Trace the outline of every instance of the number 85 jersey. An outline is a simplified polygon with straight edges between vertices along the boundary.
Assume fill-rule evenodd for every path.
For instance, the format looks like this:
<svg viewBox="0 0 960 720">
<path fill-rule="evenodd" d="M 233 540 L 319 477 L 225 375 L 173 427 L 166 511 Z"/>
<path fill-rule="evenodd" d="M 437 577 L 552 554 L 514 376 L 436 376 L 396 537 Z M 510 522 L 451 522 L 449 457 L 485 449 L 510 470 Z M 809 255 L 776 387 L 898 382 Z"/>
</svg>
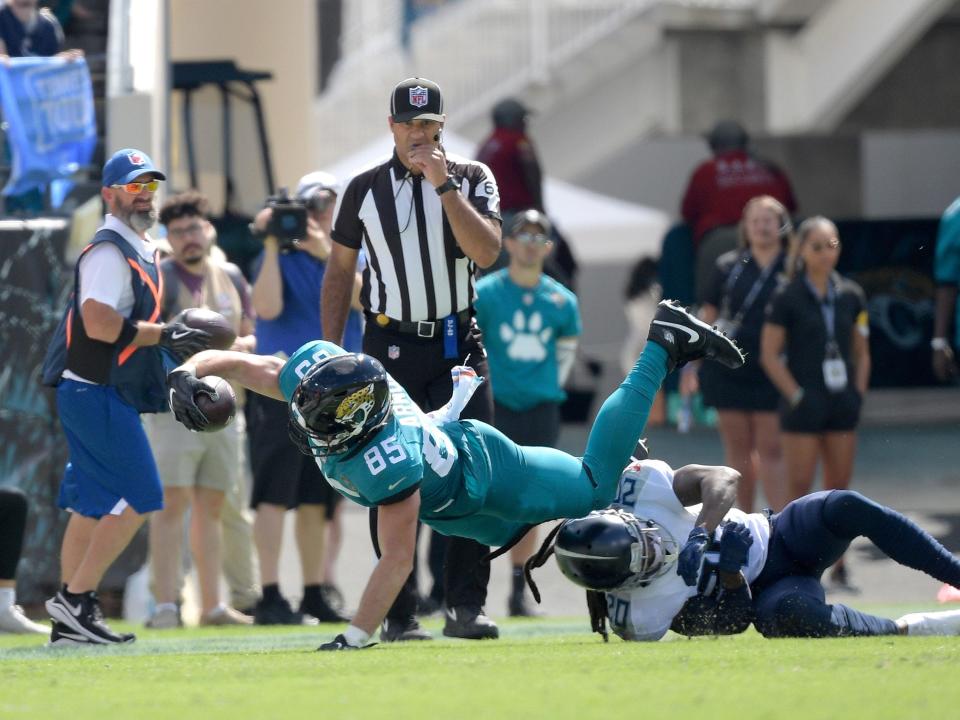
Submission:
<svg viewBox="0 0 960 720">
<path fill-rule="evenodd" d="M 315 458 L 331 486 L 347 498 L 361 505 L 369 507 L 401 500 L 421 487 L 426 511 L 430 497 L 451 498 L 449 506 L 458 505 L 461 512 L 464 504 L 455 500 L 462 494 L 462 469 L 459 449 L 450 436 L 461 438 L 461 432 L 449 433 L 429 419 L 395 380 L 390 376 L 391 407 L 390 418 L 381 430 L 361 446 L 341 454 Z M 347 353 L 340 346 L 326 341 L 314 341 L 304 345 L 290 357 L 280 374 L 280 389 L 288 403 L 300 380 L 313 365 L 324 358 Z"/>
</svg>

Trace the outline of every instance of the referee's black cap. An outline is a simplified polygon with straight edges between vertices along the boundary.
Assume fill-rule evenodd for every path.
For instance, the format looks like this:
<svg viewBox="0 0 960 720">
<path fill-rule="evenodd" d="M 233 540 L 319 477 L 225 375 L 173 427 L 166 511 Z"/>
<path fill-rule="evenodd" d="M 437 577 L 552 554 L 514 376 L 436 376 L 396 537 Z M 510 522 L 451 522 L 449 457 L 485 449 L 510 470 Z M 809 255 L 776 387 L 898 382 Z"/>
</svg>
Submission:
<svg viewBox="0 0 960 720">
<path fill-rule="evenodd" d="M 434 82 L 424 78 L 413 77 L 404 80 L 397 84 L 392 92 L 390 111 L 392 119 L 397 122 L 405 122 L 417 119 L 433 120 L 440 122 L 444 121 L 444 109 L 442 93 L 439 86 Z"/>
</svg>

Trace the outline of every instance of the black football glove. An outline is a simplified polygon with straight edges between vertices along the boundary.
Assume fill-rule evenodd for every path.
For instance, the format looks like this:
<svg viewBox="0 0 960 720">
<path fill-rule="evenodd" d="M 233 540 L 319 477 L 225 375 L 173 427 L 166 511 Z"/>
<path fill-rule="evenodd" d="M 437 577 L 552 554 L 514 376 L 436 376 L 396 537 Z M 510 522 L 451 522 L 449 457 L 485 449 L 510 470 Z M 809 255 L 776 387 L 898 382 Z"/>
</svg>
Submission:
<svg viewBox="0 0 960 720">
<path fill-rule="evenodd" d="M 702 526 L 696 526 L 690 533 L 686 542 L 679 554 L 677 562 L 677 572 L 683 579 L 687 586 L 696 586 L 702 559 L 710 540 L 710 536 Z"/>
<path fill-rule="evenodd" d="M 377 643 L 373 643 L 360 647 L 350 645 L 343 634 L 339 634 L 331 641 L 323 644 L 316 650 L 321 651 L 359 650 L 373 647 Z"/>
<path fill-rule="evenodd" d="M 738 573 L 747 562 L 749 550 L 753 543 L 753 537 L 749 530 L 743 523 L 729 522 L 724 524 L 720 544 L 718 568 L 721 572 L 730 573 Z"/>
<path fill-rule="evenodd" d="M 204 393 L 214 400 L 218 399 L 218 394 L 214 389 L 198 378 L 193 370 L 181 367 L 173 370 L 167 376 L 167 383 L 169 404 L 176 420 L 192 431 L 203 431 L 209 424 L 209 420 L 196 404 L 195 399 L 198 393 Z"/>
<path fill-rule="evenodd" d="M 162 328 L 159 342 L 160 346 L 170 351 L 176 358 L 180 362 L 193 355 L 210 347 L 212 336 L 206 331 L 192 328 L 180 322 L 173 321 L 167 324 Z"/>
</svg>

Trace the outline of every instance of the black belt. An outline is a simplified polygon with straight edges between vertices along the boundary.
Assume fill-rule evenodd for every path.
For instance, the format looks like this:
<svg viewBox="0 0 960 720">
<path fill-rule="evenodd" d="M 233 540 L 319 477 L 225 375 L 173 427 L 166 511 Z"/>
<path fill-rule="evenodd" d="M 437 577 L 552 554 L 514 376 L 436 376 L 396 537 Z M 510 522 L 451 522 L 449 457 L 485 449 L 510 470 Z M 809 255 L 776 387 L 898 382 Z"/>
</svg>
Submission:
<svg viewBox="0 0 960 720">
<path fill-rule="evenodd" d="M 393 319 L 383 314 L 366 313 L 367 322 L 377 327 L 399 333 L 414 335 L 421 338 L 430 339 L 442 337 L 444 320 L 426 321 L 405 321 Z M 456 314 L 458 327 L 468 324 L 473 316 L 471 310 L 466 309 Z"/>
</svg>

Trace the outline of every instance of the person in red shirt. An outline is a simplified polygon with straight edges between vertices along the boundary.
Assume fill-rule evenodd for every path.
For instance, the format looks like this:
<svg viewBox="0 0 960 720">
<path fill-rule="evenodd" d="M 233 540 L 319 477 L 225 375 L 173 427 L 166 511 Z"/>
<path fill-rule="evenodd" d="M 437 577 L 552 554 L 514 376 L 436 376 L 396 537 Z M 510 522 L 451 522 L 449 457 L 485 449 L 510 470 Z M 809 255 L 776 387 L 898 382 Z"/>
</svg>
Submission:
<svg viewBox="0 0 960 720">
<path fill-rule="evenodd" d="M 749 152 L 749 135 L 737 121 L 723 120 L 717 123 L 706 136 L 713 158 L 700 164 L 692 174 L 681 205 L 681 215 L 692 231 L 694 247 L 697 252 L 697 300 L 701 299 L 704 284 L 718 256 L 734 248 L 737 242 L 736 227 L 749 200 L 760 195 L 768 195 L 780 201 L 792 215 L 797 207 L 790 181 L 781 169 Z"/>
</svg>

